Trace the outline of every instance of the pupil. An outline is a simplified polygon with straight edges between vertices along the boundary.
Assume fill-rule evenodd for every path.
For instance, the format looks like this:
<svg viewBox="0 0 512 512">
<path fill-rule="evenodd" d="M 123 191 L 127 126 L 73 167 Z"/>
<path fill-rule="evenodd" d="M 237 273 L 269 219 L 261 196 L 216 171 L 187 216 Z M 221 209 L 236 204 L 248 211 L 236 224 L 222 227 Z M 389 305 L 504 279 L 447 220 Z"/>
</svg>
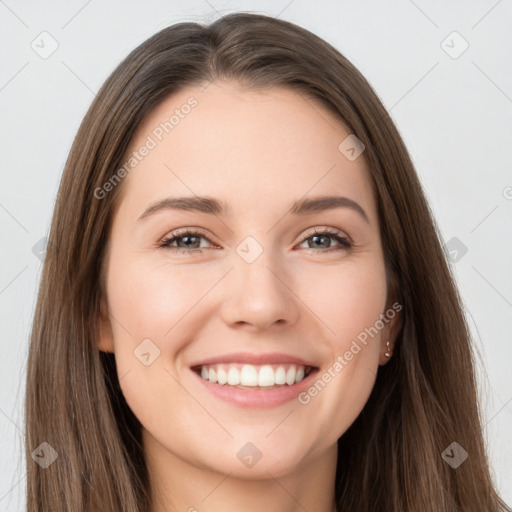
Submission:
<svg viewBox="0 0 512 512">
<path fill-rule="evenodd" d="M 188 248 L 190 245 L 190 244 L 186 242 L 188 240 L 193 239 L 197 239 L 197 237 L 193 236 L 186 236 L 182 237 L 183 242 L 184 240 L 185 242 L 185 244 Z"/>
<path fill-rule="evenodd" d="M 322 238 L 326 240 L 327 240 L 327 246 L 328 244 L 328 237 L 327 237 L 324 235 L 314 235 L 313 237 L 314 241 L 316 239 Z M 325 244 L 324 245 L 325 247 Z"/>
</svg>

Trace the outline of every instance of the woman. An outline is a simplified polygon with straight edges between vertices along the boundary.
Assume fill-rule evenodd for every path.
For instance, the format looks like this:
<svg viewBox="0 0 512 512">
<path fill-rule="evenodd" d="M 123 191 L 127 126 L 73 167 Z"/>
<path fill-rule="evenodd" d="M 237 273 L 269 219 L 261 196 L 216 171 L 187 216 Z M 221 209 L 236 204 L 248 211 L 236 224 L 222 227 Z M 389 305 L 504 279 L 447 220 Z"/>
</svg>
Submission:
<svg viewBox="0 0 512 512">
<path fill-rule="evenodd" d="M 26 400 L 28 483 L 28 510 L 156 512 L 181 510 L 356 511 L 509 511 L 491 480 L 479 415 L 472 348 L 459 297 L 419 181 L 402 140 L 374 91 L 353 65 L 326 42 L 292 23 L 259 15 L 240 13 L 223 17 L 207 27 L 185 22 L 162 30 L 139 46 L 117 67 L 97 95 L 80 128 L 67 161 L 57 199 L 31 337 Z"/>
</svg>

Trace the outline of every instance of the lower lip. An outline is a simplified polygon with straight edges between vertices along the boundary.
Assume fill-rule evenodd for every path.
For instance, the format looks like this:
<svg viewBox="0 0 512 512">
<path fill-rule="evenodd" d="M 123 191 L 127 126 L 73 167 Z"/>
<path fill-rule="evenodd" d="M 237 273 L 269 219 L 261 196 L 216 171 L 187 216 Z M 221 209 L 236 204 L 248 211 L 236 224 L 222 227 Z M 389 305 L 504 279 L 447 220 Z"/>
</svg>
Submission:
<svg viewBox="0 0 512 512">
<path fill-rule="evenodd" d="M 301 381 L 292 385 L 284 385 L 281 387 L 270 389 L 260 388 L 252 390 L 238 388 L 227 384 L 223 385 L 213 383 L 208 380 L 204 379 L 193 370 L 190 370 L 212 394 L 223 401 L 229 402 L 240 407 L 255 408 L 265 408 L 276 407 L 296 398 L 300 393 L 305 391 L 310 386 L 312 381 L 319 369 L 315 369 L 306 377 Z"/>
</svg>

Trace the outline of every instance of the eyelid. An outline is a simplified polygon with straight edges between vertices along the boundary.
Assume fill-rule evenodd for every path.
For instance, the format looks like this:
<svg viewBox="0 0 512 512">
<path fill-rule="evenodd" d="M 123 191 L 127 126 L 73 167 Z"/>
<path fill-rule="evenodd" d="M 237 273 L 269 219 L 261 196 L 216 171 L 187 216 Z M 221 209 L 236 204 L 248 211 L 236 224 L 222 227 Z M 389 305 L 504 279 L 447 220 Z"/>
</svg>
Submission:
<svg viewBox="0 0 512 512">
<path fill-rule="evenodd" d="M 341 237 L 346 238 L 351 241 L 351 239 L 347 233 L 337 228 L 335 228 L 324 225 L 319 227 L 316 225 L 311 233 L 308 229 L 306 233 L 302 238 L 302 241 L 316 234 L 325 234 L 326 232 L 333 235 L 335 234 Z"/>
<path fill-rule="evenodd" d="M 213 241 L 211 236 L 204 233 L 201 228 L 191 227 L 185 228 L 179 228 L 175 230 L 170 232 L 160 239 L 157 244 L 159 246 L 163 243 L 169 240 L 176 238 L 184 237 L 186 235 L 190 235 L 200 237 L 205 239 L 213 245 L 218 245 Z"/>
<path fill-rule="evenodd" d="M 163 241 L 170 238 L 179 237 L 183 236 L 187 234 L 192 234 L 203 237 L 207 239 L 213 243 L 213 236 L 208 234 L 201 228 L 190 226 L 191 227 L 178 228 L 167 233 L 160 241 Z"/>
</svg>

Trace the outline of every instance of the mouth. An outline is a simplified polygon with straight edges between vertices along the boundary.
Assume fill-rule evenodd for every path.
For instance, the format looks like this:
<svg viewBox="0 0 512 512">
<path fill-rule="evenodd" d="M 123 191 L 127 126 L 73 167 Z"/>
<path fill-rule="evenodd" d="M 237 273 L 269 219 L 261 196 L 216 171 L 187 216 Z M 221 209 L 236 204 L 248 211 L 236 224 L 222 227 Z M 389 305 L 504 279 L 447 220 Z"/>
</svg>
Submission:
<svg viewBox="0 0 512 512">
<path fill-rule="evenodd" d="M 215 364 L 206 364 L 193 366 L 191 369 L 204 380 L 216 385 L 247 390 L 272 390 L 272 389 L 289 387 L 299 383 L 319 368 L 313 366 L 307 365 L 285 363 L 279 364 L 267 364 L 259 365 L 236 363 L 217 363 Z"/>
</svg>

